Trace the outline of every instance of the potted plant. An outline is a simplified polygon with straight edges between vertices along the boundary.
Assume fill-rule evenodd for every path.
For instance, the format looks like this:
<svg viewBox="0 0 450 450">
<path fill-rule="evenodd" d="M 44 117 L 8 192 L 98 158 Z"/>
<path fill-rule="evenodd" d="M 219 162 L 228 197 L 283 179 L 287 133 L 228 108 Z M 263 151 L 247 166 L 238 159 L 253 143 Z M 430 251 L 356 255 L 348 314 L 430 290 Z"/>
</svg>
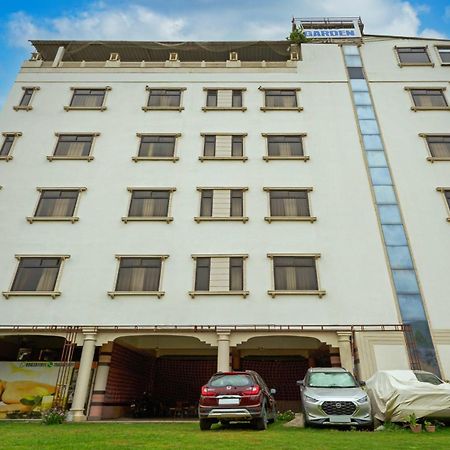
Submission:
<svg viewBox="0 0 450 450">
<path fill-rule="evenodd" d="M 414 412 L 406 418 L 407 423 L 409 424 L 410 428 L 413 433 L 420 433 L 422 430 L 422 425 L 419 423 L 417 423 L 417 418 Z"/>
<path fill-rule="evenodd" d="M 429 421 L 425 421 L 424 423 L 425 429 L 428 432 L 435 432 L 436 428 L 435 424 Z"/>
</svg>

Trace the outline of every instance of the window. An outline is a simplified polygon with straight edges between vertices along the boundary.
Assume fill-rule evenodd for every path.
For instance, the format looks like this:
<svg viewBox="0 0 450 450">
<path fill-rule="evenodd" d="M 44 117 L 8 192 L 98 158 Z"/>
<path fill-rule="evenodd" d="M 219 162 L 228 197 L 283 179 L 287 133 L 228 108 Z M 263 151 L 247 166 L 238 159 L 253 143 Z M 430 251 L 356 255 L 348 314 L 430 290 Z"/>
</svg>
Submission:
<svg viewBox="0 0 450 450">
<path fill-rule="evenodd" d="M 119 261 L 119 266 L 116 278 L 114 291 L 107 292 L 111 298 L 121 295 L 154 295 L 159 298 L 165 294 L 161 289 L 162 262 L 169 257 L 167 255 L 117 255 L 116 257 Z"/>
<path fill-rule="evenodd" d="M 65 111 L 81 109 L 90 110 L 106 110 L 104 103 L 106 96 L 107 91 L 111 90 L 110 86 L 105 88 L 72 88 L 73 92 L 72 98 L 69 106 L 64 107 Z"/>
<path fill-rule="evenodd" d="M 399 64 L 400 66 L 407 65 L 433 65 L 431 61 L 427 51 L 427 47 L 394 47 L 397 53 Z"/>
<path fill-rule="evenodd" d="M 146 111 L 154 109 L 163 110 L 175 110 L 180 111 L 184 109 L 181 105 L 181 99 L 182 91 L 186 89 L 182 88 L 172 89 L 155 89 L 147 87 L 148 92 L 149 90 L 149 95 L 147 105 L 142 108 L 145 112 Z"/>
<path fill-rule="evenodd" d="M 410 91 L 414 105 L 411 109 L 415 111 L 420 110 L 449 109 L 444 93 L 445 88 L 431 88 L 427 89 L 409 88 L 404 88 Z"/>
<path fill-rule="evenodd" d="M 231 89 L 227 88 L 221 89 L 214 89 L 204 88 L 207 92 L 206 101 L 206 106 L 202 108 L 203 111 L 218 110 L 238 110 L 245 111 L 246 109 L 243 105 L 243 91 L 246 89 Z"/>
<path fill-rule="evenodd" d="M 36 91 L 40 89 L 39 87 L 23 87 L 23 94 L 21 99 L 19 105 L 13 107 L 13 109 L 17 111 L 19 110 L 23 110 L 28 111 L 32 109 L 31 102 L 33 96 L 35 92 Z"/>
<path fill-rule="evenodd" d="M 446 46 L 437 46 L 437 50 L 441 60 L 441 64 L 444 65 L 450 64 L 450 47 Z"/>
<path fill-rule="evenodd" d="M 202 221 L 240 221 L 244 222 L 248 221 L 248 217 L 244 217 L 244 192 L 248 188 L 196 188 L 201 192 L 200 212 L 200 216 L 193 218 L 198 223 Z"/>
<path fill-rule="evenodd" d="M 174 162 L 178 160 L 179 158 L 175 156 L 175 149 L 177 137 L 182 136 L 179 134 L 142 134 L 138 133 L 137 136 L 140 137 L 140 142 L 138 156 L 131 158 L 136 162 L 142 160 L 169 160 Z"/>
<path fill-rule="evenodd" d="M 439 187 L 435 190 L 442 193 L 444 198 L 447 210 L 447 216 L 448 216 L 446 220 L 449 222 L 450 222 L 450 188 L 446 187 Z"/>
<path fill-rule="evenodd" d="M 174 218 L 169 216 L 171 194 L 176 188 L 144 188 L 140 189 L 134 188 L 127 188 L 131 193 L 131 198 L 129 207 L 128 216 L 122 218 L 122 221 L 126 223 L 130 221 L 166 221 L 168 224 Z"/>
<path fill-rule="evenodd" d="M 249 292 L 245 291 L 244 266 L 244 262 L 248 255 L 192 255 L 196 262 L 194 290 L 189 293 L 193 298 L 197 295 L 241 295 L 245 298 Z"/>
<path fill-rule="evenodd" d="M 19 132 L 4 132 L 2 134 L 4 138 L 0 150 L 0 160 L 4 160 L 7 162 L 13 159 L 13 156 L 11 155 L 13 147 L 16 141 L 16 138 L 21 136 L 23 134 Z"/>
<path fill-rule="evenodd" d="M 260 90 L 264 91 L 265 99 L 265 106 L 260 109 L 264 111 L 271 110 L 293 110 L 300 111 L 304 108 L 298 107 L 297 96 L 297 91 L 301 89 L 298 88 L 294 89 L 272 89 L 260 88 Z"/>
<path fill-rule="evenodd" d="M 70 221 L 73 223 L 79 220 L 79 218 L 75 216 L 76 209 L 80 192 L 87 190 L 84 188 L 37 188 L 40 193 L 40 197 L 33 217 L 27 217 L 27 220 L 31 223 L 38 221 Z"/>
<path fill-rule="evenodd" d="M 282 220 L 315 221 L 316 217 L 311 216 L 308 195 L 312 188 L 263 188 L 269 193 L 269 217 L 265 217 L 265 220 L 269 222 Z"/>
<path fill-rule="evenodd" d="M 53 155 L 46 158 L 50 161 L 57 160 L 85 160 L 90 161 L 95 158 L 91 155 L 93 146 L 94 138 L 100 135 L 98 133 L 76 134 L 64 134 L 56 133 L 58 140 Z"/>
<path fill-rule="evenodd" d="M 223 134 L 201 134 L 204 138 L 203 156 L 199 157 L 200 161 L 209 160 L 238 160 L 245 161 L 248 159 L 244 155 L 244 138 L 246 134 L 233 135 Z"/>
<path fill-rule="evenodd" d="M 58 281 L 63 262 L 71 256 L 67 255 L 47 256 L 25 256 L 17 255 L 16 257 L 19 261 L 16 273 L 13 282 L 9 291 L 2 293 L 6 297 L 24 295 L 38 295 L 55 297 L 61 294 L 57 289 L 58 285 Z"/>
<path fill-rule="evenodd" d="M 269 254 L 268 257 L 272 259 L 273 267 L 273 283 L 274 289 L 267 292 L 273 297 L 279 294 L 288 294 L 307 295 L 314 294 L 320 297 L 325 295 L 325 291 L 319 289 L 319 282 L 316 267 L 316 260 L 321 256 L 317 254 L 304 255 L 282 254 Z"/>
<path fill-rule="evenodd" d="M 296 159 L 306 161 L 310 158 L 304 155 L 303 142 L 304 134 L 275 135 L 269 134 L 263 134 L 267 141 L 267 154 L 262 158 L 267 161 L 281 159 Z"/>
<path fill-rule="evenodd" d="M 420 134 L 420 136 L 425 138 L 427 146 L 429 150 L 430 156 L 426 159 L 432 162 L 437 161 L 450 161 L 450 134 L 444 134 L 440 135 L 434 134 L 430 135 L 424 134 Z"/>
</svg>

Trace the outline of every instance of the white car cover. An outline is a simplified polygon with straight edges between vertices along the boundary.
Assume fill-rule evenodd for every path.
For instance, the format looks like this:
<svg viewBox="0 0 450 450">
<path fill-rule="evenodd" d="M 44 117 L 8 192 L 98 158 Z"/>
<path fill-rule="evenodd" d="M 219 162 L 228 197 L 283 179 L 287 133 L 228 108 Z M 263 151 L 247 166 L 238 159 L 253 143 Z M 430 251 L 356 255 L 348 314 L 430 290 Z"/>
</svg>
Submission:
<svg viewBox="0 0 450 450">
<path fill-rule="evenodd" d="M 411 370 L 388 370 L 376 372 L 366 383 L 367 391 L 371 401 L 373 416 L 382 421 L 401 422 L 405 422 L 408 415 L 415 413 L 417 418 L 428 417 L 450 418 L 450 383 L 444 383 L 437 385 L 419 381 Z"/>
</svg>

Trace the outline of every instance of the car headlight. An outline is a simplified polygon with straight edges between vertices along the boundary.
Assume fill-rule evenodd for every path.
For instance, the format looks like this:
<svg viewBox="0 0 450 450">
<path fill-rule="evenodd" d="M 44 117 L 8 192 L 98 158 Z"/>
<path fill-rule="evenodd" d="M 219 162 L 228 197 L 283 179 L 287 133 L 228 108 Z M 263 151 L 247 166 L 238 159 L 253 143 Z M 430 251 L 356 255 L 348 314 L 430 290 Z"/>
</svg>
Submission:
<svg viewBox="0 0 450 450">
<path fill-rule="evenodd" d="M 319 400 L 314 398 L 307 395 L 304 395 L 305 402 L 306 401 L 311 403 L 315 403 L 319 402 Z"/>
<path fill-rule="evenodd" d="M 357 403 L 361 404 L 369 402 L 368 401 L 368 396 L 366 395 L 357 400 Z"/>
</svg>

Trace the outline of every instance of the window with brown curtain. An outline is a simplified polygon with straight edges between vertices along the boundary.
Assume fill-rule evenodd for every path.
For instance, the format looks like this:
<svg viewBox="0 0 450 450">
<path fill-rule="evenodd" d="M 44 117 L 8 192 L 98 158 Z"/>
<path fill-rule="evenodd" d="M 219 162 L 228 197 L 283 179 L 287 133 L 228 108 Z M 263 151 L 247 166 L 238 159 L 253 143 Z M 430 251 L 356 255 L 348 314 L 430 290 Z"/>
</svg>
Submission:
<svg viewBox="0 0 450 450">
<path fill-rule="evenodd" d="M 275 290 L 304 291 L 309 291 L 318 290 L 318 283 L 316 271 L 315 257 L 291 256 L 277 256 L 273 258 Z"/>
<path fill-rule="evenodd" d="M 243 156 L 243 136 L 236 135 L 232 135 L 232 142 L 231 155 L 234 156 Z"/>
<path fill-rule="evenodd" d="M 61 258 L 55 257 L 21 257 L 18 268 L 12 286 L 11 291 L 45 291 L 49 292 L 54 290 L 61 264 Z"/>
<path fill-rule="evenodd" d="M 412 89 L 411 93 L 414 103 L 416 107 L 432 108 L 447 107 L 448 105 L 446 100 L 442 89 Z"/>
<path fill-rule="evenodd" d="M 233 217 L 243 217 L 243 190 L 234 189 L 230 191 L 230 216 Z"/>
<path fill-rule="evenodd" d="M 149 89 L 148 107 L 169 107 L 167 108 L 175 107 L 179 107 L 181 99 L 181 89 Z"/>
<path fill-rule="evenodd" d="M 301 135 L 273 135 L 267 136 L 268 148 L 268 156 L 277 156 L 281 157 L 286 156 L 286 157 L 295 156 L 304 156 L 303 152 L 302 137 Z"/>
<path fill-rule="evenodd" d="M 143 135 L 141 139 L 139 150 L 139 157 L 174 157 L 176 136 L 172 136 L 156 135 L 148 136 Z"/>
<path fill-rule="evenodd" d="M 216 144 L 216 136 L 214 135 L 208 135 L 204 136 L 204 156 L 214 157 L 215 156 Z"/>
<path fill-rule="evenodd" d="M 24 107 L 29 106 L 34 90 L 33 88 L 27 88 L 25 89 L 19 105 L 20 107 Z"/>
<path fill-rule="evenodd" d="M 93 135 L 78 135 L 64 134 L 58 136 L 58 140 L 54 154 L 54 156 L 63 157 L 88 157 L 90 154 L 94 137 Z"/>
<path fill-rule="evenodd" d="M 450 158 L 450 135 L 443 135 L 439 136 L 435 135 L 436 136 L 426 136 L 426 140 L 432 157 L 441 158 Z"/>
<path fill-rule="evenodd" d="M 405 64 L 412 64 L 410 65 L 419 64 L 432 64 L 428 54 L 426 47 L 397 47 L 396 49 L 400 63 Z"/>
<path fill-rule="evenodd" d="M 14 142 L 16 135 L 14 134 L 5 134 L 3 142 L 0 151 L 0 157 L 4 157 L 8 156 L 10 152 Z"/>
<path fill-rule="evenodd" d="M 200 216 L 205 217 L 210 217 L 212 216 L 213 204 L 213 190 L 207 189 L 201 191 L 201 199 Z"/>
<path fill-rule="evenodd" d="M 270 198 L 270 210 L 271 216 L 304 216 L 308 217 L 310 214 L 307 190 L 273 190 L 269 192 Z"/>
<path fill-rule="evenodd" d="M 37 217 L 71 217 L 73 216 L 79 193 L 79 190 L 55 190 L 42 190 L 40 198 L 35 215 Z"/>
<path fill-rule="evenodd" d="M 200 257 L 196 259 L 196 266 L 195 289 L 197 291 L 209 291 L 210 274 L 211 262 L 211 258 L 207 257 Z"/>
<path fill-rule="evenodd" d="M 229 275 L 230 273 L 229 287 L 230 291 L 243 291 L 243 257 L 230 257 L 230 264 Z"/>
<path fill-rule="evenodd" d="M 99 108 L 103 106 L 106 90 L 107 89 L 74 89 L 72 99 L 70 105 L 72 107 Z"/>
<path fill-rule="evenodd" d="M 116 291 L 121 292 L 132 292 L 159 291 L 161 268 L 161 258 L 157 257 L 120 257 L 120 263 L 116 286 Z"/>
<path fill-rule="evenodd" d="M 295 90 L 265 90 L 265 106 L 273 108 L 297 108 L 297 98 Z"/>
<path fill-rule="evenodd" d="M 129 211 L 129 217 L 167 217 L 169 205 L 170 191 L 168 190 L 133 190 L 131 193 L 131 201 Z"/>
</svg>

